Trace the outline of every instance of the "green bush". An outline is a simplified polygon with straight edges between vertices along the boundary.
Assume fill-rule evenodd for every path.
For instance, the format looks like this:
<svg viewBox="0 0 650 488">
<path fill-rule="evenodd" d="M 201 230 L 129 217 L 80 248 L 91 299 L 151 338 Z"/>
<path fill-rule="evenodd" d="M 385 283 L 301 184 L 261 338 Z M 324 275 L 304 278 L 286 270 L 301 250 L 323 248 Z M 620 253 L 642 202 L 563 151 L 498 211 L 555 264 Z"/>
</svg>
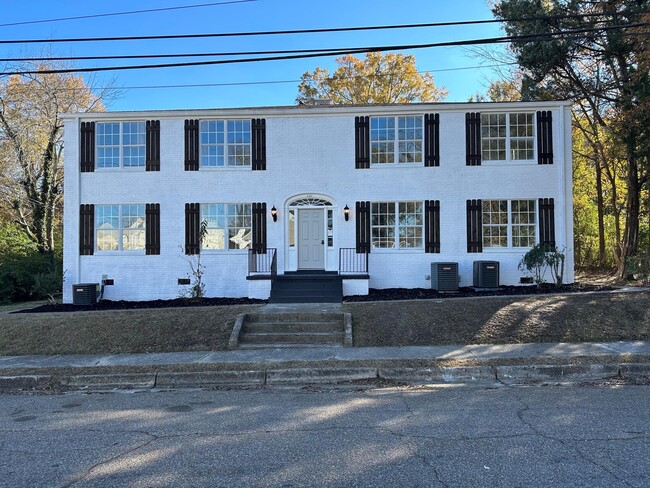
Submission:
<svg viewBox="0 0 650 488">
<path fill-rule="evenodd" d="M 30 241 L 18 225 L 11 223 L 0 223 L 0 304 L 12 301 L 23 301 L 44 298 L 52 299 L 54 294 L 58 293 L 61 289 L 63 276 L 61 252 L 43 254 L 38 252 L 35 245 Z"/>
<path fill-rule="evenodd" d="M 546 282 L 545 277 L 546 270 L 549 269 L 555 286 L 561 287 L 563 280 L 565 257 L 564 253 L 558 250 L 557 247 L 551 247 L 546 244 L 538 244 L 529 250 L 523 257 L 518 266 L 519 270 L 529 273 L 533 278 L 533 280 L 538 286 Z"/>
</svg>

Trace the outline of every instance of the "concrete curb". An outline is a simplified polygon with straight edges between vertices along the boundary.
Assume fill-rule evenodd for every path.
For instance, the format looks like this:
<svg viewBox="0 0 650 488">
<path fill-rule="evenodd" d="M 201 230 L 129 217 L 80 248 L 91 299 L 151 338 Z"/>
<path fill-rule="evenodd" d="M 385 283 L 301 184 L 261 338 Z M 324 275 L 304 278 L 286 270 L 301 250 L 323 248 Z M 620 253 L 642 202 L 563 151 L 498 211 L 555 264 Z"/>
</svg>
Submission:
<svg viewBox="0 0 650 488">
<path fill-rule="evenodd" d="M 63 390 L 134 390 L 160 388 L 169 389 L 196 387 L 214 388 L 219 387 L 295 387 L 313 385 L 333 385 L 360 382 L 379 382 L 384 381 L 408 384 L 464 384 L 475 385 L 500 383 L 508 386 L 558 384 L 601 381 L 614 379 L 633 380 L 650 380 L 650 363 L 610 364 L 595 363 L 584 365 L 513 365 L 448 367 L 364 367 L 299 368 L 184 372 L 158 372 L 127 374 L 30 375 L 16 376 L 0 376 L 0 392 Z"/>
</svg>

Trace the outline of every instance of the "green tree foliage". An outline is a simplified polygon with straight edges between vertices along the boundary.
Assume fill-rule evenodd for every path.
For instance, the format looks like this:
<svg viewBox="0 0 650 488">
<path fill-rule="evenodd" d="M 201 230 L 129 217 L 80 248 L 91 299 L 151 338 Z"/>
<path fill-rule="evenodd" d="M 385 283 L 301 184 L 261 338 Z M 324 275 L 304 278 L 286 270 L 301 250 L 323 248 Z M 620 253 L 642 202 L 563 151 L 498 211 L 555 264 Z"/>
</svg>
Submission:
<svg viewBox="0 0 650 488">
<path fill-rule="evenodd" d="M 26 235 L 18 224 L 0 222 L 0 303 L 12 301 L 22 301 L 41 298 L 52 298 L 53 295 L 61 290 L 62 280 L 62 263 L 60 247 L 54 250 L 56 252 L 46 254 L 40 253 L 36 244 L 30 239 Z"/>
<path fill-rule="evenodd" d="M 520 82 L 516 79 L 504 79 L 491 82 L 487 89 L 485 94 L 477 93 L 468 99 L 471 102 L 504 102 L 517 101 L 521 100 L 521 91 Z"/>
<path fill-rule="evenodd" d="M 346 55 L 336 59 L 338 67 L 331 76 L 328 69 L 318 67 L 312 72 L 307 72 L 302 75 L 296 100 L 299 103 L 309 103 L 316 99 L 331 99 L 334 104 L 384 104 L 441 101 L 447 96 L 446 90 L 435 86 L 433 76 L 429 73 L 420 74 L 417 70 L 414 56 L 391 53 L 384 54 L 376 52 L 367 54 L 363 60 L 351 55 Z"/>
<path fill-rule="evenodd" d="M 581 117 L 588 119 L 591 132 L 595 133 L 594 126 L 605 128 L 616 146 L 622 148 L 625 162 L 625 182 L 626 192 L 624 228 L 620 242 L 620 268 L 622 272 L 625 257 L 636 254 L 639 243 L 640 210 L 643 190 L 648 181 L 648 151 L 647 136 L 649 121 L 646 108 L 650 86 L 650 75 L 647 69 L 639 69 L 648 58 L 648 26 L 640 26 L 560 36 L 550 39 L 547 34 L 610 26 L 633 25 L 642 23 L 650 6 L 650 0 L 502 0 L 494 5 L 493 12 L 498 18 L 513 19 L 547 17 L 536 21 L 506 21 L 503 26 L 509 36 L 541 35 L 545 37 L 512 42 L 511 48 L 522 71 L 522 95 L 525 100 L 553 99 L 562 98 L 573 100 L 578 106 Z M 586 18 L 583 14 L 598 14 Z"/>
</svg>

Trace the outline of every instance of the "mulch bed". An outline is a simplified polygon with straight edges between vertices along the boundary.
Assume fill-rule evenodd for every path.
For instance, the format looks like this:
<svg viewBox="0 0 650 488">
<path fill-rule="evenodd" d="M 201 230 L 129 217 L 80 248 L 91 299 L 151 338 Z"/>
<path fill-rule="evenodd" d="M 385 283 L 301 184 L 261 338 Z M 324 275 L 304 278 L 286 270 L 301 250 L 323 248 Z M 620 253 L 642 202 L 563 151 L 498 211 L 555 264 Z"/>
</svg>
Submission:
<svg viewBox="0 0 650 488">
<path fill-rule="evenodd" d="M 232 305 L 262 304 L 266 302 L 266 300 L 243 298 L 232 298 L 216 297 L 214 298 L 203 298 L 199 299 L 179 298 L 168 300 L 136 301 L 120 301 L 102 300 L 94 305 L 52 304 L 47 304 L 34 308 L 21 310 L 11 313 L 31 313 L 64 312 L 96 311 L 107 310 L 124 310 L 158 308 L 195 307 Z"/>
<path fill-rule="evenodd" d="M 515 296 L 544 295 L 558 293 L 572 293 L 602 291 L 609 291 L 616 288 L 609 286 L 574 283 L 557 288 L 551 285 L 543 285 L 539 287 L 534 285 L 524 286 L 502 286 L 497 289 L 483 289 L 468 287 L 461 287 L 458 292 L 439 292 L 435 290 L 426 288 L 405 289 L 401 288 L 379 289 L 370 289 L 368 295 L 344 296 L 344 302 L 358 302 L 448 298 L 515 295 Z M 103 300 L 94 305 L 52 304 L 43 305 L 35 308 L 21 310 L 11 313 L 37 313 L 112 310 L 130 310 L 134 309 L 190 307 L 259 304 L 265 304 L 266 300 L 239 298 L 214 297 L 197 299 L 179 298 L 168 300 L 136 301 L 119 301 Z"/>
<path fill-rule="evenodd" d="M 344 297 L 345 302 L 389 301 L 396 300 L 431 299 L 490 296 L 505 296 L 513 295 L 517 296 L 540 295 L 603 291 L 610 291 L 616 288 L 611 286 L 574 283 L 568 285 L 564 285 L 558 288 L 552 285 L 543 285 L 539 287 L 534 285 L 522 286 L 502 286 L 497 289 L 484 289 L 469 287 L 460 287 L 457 292 L 441 292 L 427 288 L 405 289 L 400 288 L 380 289 L 370 289 L 368 295 L 357 295 Z"/>
</svg>

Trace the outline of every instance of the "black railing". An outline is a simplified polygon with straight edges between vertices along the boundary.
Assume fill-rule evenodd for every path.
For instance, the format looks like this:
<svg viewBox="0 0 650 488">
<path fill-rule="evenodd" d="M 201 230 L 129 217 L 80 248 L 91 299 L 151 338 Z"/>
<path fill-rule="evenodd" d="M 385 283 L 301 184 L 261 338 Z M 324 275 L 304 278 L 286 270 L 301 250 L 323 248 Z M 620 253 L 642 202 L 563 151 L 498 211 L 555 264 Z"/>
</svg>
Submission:
<svg viewBox="0 0 650 488">
<path fill-rule="evenodd" d="M 268 275 L 272 278 L 277 275 L 277 253 L 275 248 L 267 248 L 265 253 L 256 252 L 252 249 L 249 249 L 248 254 L 248 276 L 259 275 Z"/>
<path fill-rule="evenodd" d="M 339 274 L 368 274 L 368 253 L 364 252 L 358 253 L 355 248 L 339 248 Z"/>
</svg>

